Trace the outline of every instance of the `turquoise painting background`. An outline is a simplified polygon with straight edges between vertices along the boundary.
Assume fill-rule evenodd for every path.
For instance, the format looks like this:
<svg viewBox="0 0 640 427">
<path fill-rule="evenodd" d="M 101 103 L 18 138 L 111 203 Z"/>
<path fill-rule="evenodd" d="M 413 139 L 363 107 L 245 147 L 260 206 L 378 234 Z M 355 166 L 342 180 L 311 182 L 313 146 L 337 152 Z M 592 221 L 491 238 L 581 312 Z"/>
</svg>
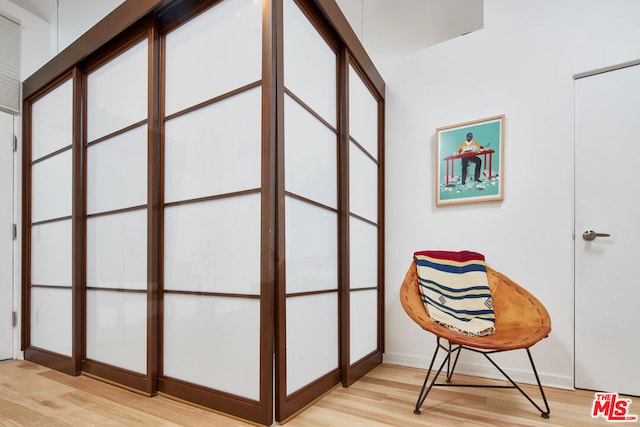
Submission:
<svg viewBox="0 0 640 427">
<path fill-rule="evenodd" d="M 500 169 L 501 120 L 494 121 L 441 131 L 439 135 L 440 148 L 439 171 L 439 200 L 448 200 L 479 197 L 495 196 L 499 194 L 500 188 L 499 183 L 502 173 Z M 446 187 L 446 163 L 444 158 L 453 155 L 462 142 L 466 140 L 466 136 L 470 131 L 473 135 L 473 139 L 486 149 L 494 150 L 492 162 L 492 178 L 488 179 L 483 173 L 480 184 L 472 180 L 475 166 L 470 162 L 466 185 L 461 184 L 461 159 L 454 160 L 454 179 L 450 181 L 450 186 Z M 490 165 L 484 165 L 484 156 L 478 156 L 482 161 L 481 170 Z M 486 158 L 488 164 L 489 156 Z"/>
</svg>

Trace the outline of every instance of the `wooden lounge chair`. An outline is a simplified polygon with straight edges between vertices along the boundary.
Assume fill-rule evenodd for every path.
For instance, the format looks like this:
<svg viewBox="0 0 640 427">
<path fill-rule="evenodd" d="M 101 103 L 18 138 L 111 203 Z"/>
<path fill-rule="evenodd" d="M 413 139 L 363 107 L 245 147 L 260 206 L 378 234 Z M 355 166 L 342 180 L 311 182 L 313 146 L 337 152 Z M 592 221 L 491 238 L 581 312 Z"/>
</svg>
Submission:
<svg viewBox="0 0 640 427">
<path fill-rule="evenodd" d="M 492 297 L 495 316 L 495 333 L 487 336 L 468 336 L 454 331 L 432 320 L 422 300 L 415 259 L 406 274 L 400 290 L 401 304 L 408 315 L 423 329 L 435 335 L 437 342 L 436 347 L 413 413 L 420 414 L 420 409 L 428 394 L 433 386 L 467 386 L 513 388 L 518 389 L 523 395 L 541 414 L 542 418 L 549 418 L 550 410 L 529 349 L 539 341 L 548 336 L 551 330 L 550 316 L 542 303 L 529 292 L 501 273 L 487 266 L 488 282 Z M 511 384 L 506 386 L 495 386 L 452 384 L 451 379 L 462 349 L 483 354 Z M 501 369 L 491 357 L 492 354 L 519 349 L 526 350 L 544 405 L 544 410 L 533 400 Z M 447 354 L 430 383 L 429 379 L 437 355 L 440 350 L 444 350 Z M 446 364 L 446 383 L 435 383 L 438 377 Z M 443 344 L 441 340 L 446 340 L 448 345 Z M 452 364 L 452 357 L 455 353 L 455 359 Z"/>
</svg>

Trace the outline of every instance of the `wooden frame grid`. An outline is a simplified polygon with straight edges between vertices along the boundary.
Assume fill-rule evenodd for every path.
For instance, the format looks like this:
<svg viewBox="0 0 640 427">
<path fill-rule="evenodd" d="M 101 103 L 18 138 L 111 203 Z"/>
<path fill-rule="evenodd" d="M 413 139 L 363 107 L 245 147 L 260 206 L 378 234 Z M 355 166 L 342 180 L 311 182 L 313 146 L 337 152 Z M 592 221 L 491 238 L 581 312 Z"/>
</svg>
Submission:
<svg viewBox="0 0 640 427">
<path fill-rule="evenodd" d="M 377 291 L 377 314 L 378 322 L 376 350 L 370 353 L 354 363 L 350 363 L 350 326 L 344 328 L 344 336 L 342 336 L 342 345 L 345 350 L 342 356 L 343 386 L 348 387 L 382 362 L 382 356 L 384 352 L 384 227 L 384 96 L 379 92 L 374 82 L 367 75 L 351 53 L 347 51 L 341 71 L 343 78 L 343 93 L 345 130 L 343 149 L 345 184 L 342 186 L 346 205 L 343 222 L 343 231 L 341 232 L 345 239 L 349 240 L 350 219 L 355 218 L 376 227 L 378 244 L 377 252 L 378 256 L 377 271 L 378 283 L 373 287 L 369 287 L 350 289 L 350 262 L 346 261 L 344 283 L 348 284 L 343 287 L 343 317 L 345 322 L 349 321 L 351 293 L 356 292 L 369 291 L 373 290 Z M 349 66 L 353 68 L 364 83 L 372 96 L 377 101 L 377 142 L 378 158 L 376 159 L 356 140 L 349 134 Z M 378 169 L 377 194 L 378 199 L 377 214 L 377 222 L 373 222 L 349 210 L 349 145 L 352 143 L 372 161 L 376 164 Z M 347 258 L 349 255 L 350 240 L 344 243 Z"/>
<path fill-rule="evenodd" d="M 51 81 L 47 86 L 35 91 L 29 99 L 23 99 L 23 111 L 28 111 L 23 120 L 23 138 L 30 142 L 32 138 L 32 123 L 31 108 L 34 103 L 68 81 L 72 84 L 73 131 L 71 144 L 32 161 L 32 143 L 23 144 L 23 156 L 22 179 L 23 184 L 22 209 L 23 214 L 22 229 L 22 296 L 21 317 L 22 321 L 21 336 L 21 345 L 25 358 L 75 376 L 80 373 L 80 359 L 77 355 L 81 345 L 81 322 L 78 309 L 72 312 L 72 356 L 69 357 L 40 348 L 31 345 L 31 330 L 24 325 L 30 325 L 31 308 L 31 289 L 40 286 L 31 282 L 31 230 L 34 225 L 49 223 L 71 218 L 72 224 L 72 245 L 74 249 L 83 235 L 78 227 L 80 209 L 78 193 L 81 183 L 78 179 L 80 168 L 80 143 L 78 122 L 80 101 L 79 72 L 78 68 L 74 67 Z M 31 189 L 32 185 L 32 165 L 68 150 L 72 150 L 72 204 L 70 217 L 55 218 L 37 222 L 32 221 Z M 80 286 L 81 282 L 78 272 L 81 265 L 73 252 L 71 271 L 72 276 L 70 286 L 45 286 L 45 288 L 62 288 L 71 290 L 73 307 L 79 306 Z"/>
<path fill-rule="evenodd" d="M 285 87 L 283 76 L 283 0 L 263 0 L 262 6 L 262 79 L 164 118 L 165 34 L 222 0 L 197 0 L 189 2 L 170 0 L 128 0 L 23 84 L 24 123 L 23 173 L 22 324 L 22 348 L 27 359 L 73 375 L 85 373 L 148 395 L 164 393 L 262 424 L 286 420 L 339 383 L 348 386 L 382 361 L 384 346 L 384 83 L 344 17 L 333 0 L 294 0 L 336 54 L 336 127 L 337 145 L 337 210 L 338 232 L 338 289 L 311 293 L 336 293 L 338 300 L 339 351 L 337 368 L 290 395 L 286 394 L 286 299 L 310 293 L 287 293 L 285 276 L 284 201 L 287 196 L 324 208 L 329 208 L 293 193 L 286 192 L 284 186 L 284 97 L 289 96 L 314 116 L 320 116 Z M 222 294 L 216 296 L 260 299 L 260 398 L 256 401 L 163 376 L 164 208 L 197 200 L 178 201 L 165 204 L 164 196 L 164 122 L 169 119 L 259 86 L 262 92 L 261 188 L 203 198 L 209 200 L 259 192 L 261 203 L 261 258 L 259 295 Z M 73 80 L 73 117 L 72 296 L 72 358 L 33 347 L 30 340 L 31 268 L 31 104 L 67 79 Z M 111 290 L 119 292 L 145 292 L 147 312 L 146 374 L 142 375 L 86 358 L 86 291 L 94 288 L 86 286 L 86 220 L 90 217 L 132 210 L 145 208 L 147 219 L 147 291 Z M 378 222 L 378 282 L 375 287 L 349 290 L 349 201 L 349 153 L 348 76 L 349 64 L 356 69 L 378 103 Z M 148 40 L 148 114 L 145 120 L 92 141 L 87 141 L 87 75 L 142 39 Z M 143 124 L 147 124 L 147 201 L 145 205 L 88 215 L 86 210 L 87 166 L 87 147 Z M 378 301 L 377 349 L 352 365 L 349 360 L 349 301 L 351 292 L 376 289 Z"/>
<path fill-rule="evenodd" d="M 283 422 L 295 414 L 309 403 L 325 393 L 341 381 L 340 363 L 343 346 L 338 345 L 338 367 L 293 393 L 287 393 L 287 345 L 286 341 L 287 331 L 286 309 L 288 300 L 292 298 L 330 293 L 336 293 L 338 304 L 338 325 L 341 332 L 344 319 L 341 314 L 342 294 L 340 290 L 341 276 L 340 271 L 345 266 L 343 247 L 338 239 L 338 288 L 334 290 L 326 290 L 298 293 L 287 292 L 285 267 L 283 262 L 277 278 L 276 307 L 276 364 L 277 368 L 275 421 Z M 321 115 L 308 105 L 286 86 L 284 79 L 284 9 L 283 0 L 276 0 L 278 12 L 276 41 L 278 46 L 277 82 L 278 107 L 276 115 L 278 120 L 277 151 L 278 196 L 277 201 L 278 235 L 277 258 L 286 261 L 285 196 L 319 208 L 338 213 L 338 230 L 340 234 L 340 214 L 344 209 L 340 202 L 341 181 L 339 168 L 337 179 L 338 209 L 335 209 L 286 190 L 285 185 L 284 132 L 286 119 L 284 109 L 285 96 L 287 96 L 327 128 L 336 133 L 337 140 L 336 159 L 340 164 L 340 78 L 336 79 L 336 116 L 337 129 L 327 122 Z M 301 11 L 336 55 L 336 77 L 340 66 L 340 44 L 330 26 L 319 12 L 316 5 L 311 2 L 302 0 L 293 0 Z"/>
<path fill-rule="evenodd" d="M 81 127 L 82 155 L 82 251 L 77 257 L 82 259 L 82 325 L 81 370 L 86 374 L 109 381 L 150 396 L 157 393 L 157 358 L 155 349 L 158 341 L 157 332 L 158 293 L 157 288 L 157 226 L 158 222 L 157 201 L 157 192 L 159 177 L 155 160 L 157 156 L 157 138 L 154 131 L 153 125 L 157 120 L 154 116 L 157 110 L 157 90 L 154 89 L 159 81 L 159 64 L 158 29 L 153 15 L 149 15 L 87 58 L 83 63 L 82 76 L 82 99 L 87 99 L 88 86 L 87 81 L 88 75 L 137 44 L 147 40 L 148 97 L 147 104 L 147 118 L 90 141 L 87 134 L 87 103 L 83 102 L 82 109 L 83 122 Z M 141 210 L 146 210 L 147 222 L 147 291 L 86 286 L 86 255 L 87 251 L 86 230 L 87 219 Z M 146 329 L 146 372 L 142 374 L 105 363 L 89 359 L 86 354 L 86 326 L 87 318 L 86 293 L 91 290 L 103 292 L 114 292 L 130 294 L 146 293 L 147 324 Z M 87 210 L 87 149 L 126 132 L 147 125 L 147 200 L 145 204 L 89 214 Z"/>
</svg>

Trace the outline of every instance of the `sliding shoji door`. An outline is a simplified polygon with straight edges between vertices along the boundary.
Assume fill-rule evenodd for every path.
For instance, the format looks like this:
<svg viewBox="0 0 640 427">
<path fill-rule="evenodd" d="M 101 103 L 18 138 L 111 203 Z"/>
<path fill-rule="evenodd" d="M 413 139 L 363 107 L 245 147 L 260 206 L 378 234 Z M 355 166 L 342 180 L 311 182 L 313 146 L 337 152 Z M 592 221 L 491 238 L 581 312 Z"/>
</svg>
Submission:
<svg viewBox="0 0 640 427">
<path fill-rule="evenodd" d="M 273 261 L 269 252 L 261 248 L 269 243 L 262 239 L 263 180 L 262 169 L 262 3 L 251 0 L 227 0 L 216 4 L 180 26 L 167 32 L 165 46 L 164 160 L 164 234 L 162 352 L 160 391 L 246 418 L 271 423 L 272 345 L 269 338 L 272 334 L 270 299 L 263 300 L 261 295 L 273 291 L 269 286 L 273 279 L 263 267 Z"/>
<path fill-rule="evenodd" d="M 348 64 L 348 143 L 349 218 L 348 222 L 349 234 L 349 288 L 348 297 L 349 325 L 348 366 L 344 384 L 349 385 L 381 361 L 382 349 L 382 293 L 381 218 L 382 212 L 380 200 L 382 178 L 380 145 L 381 114 L 378 100 L 353 64 Z"/>
<path fill-rule="evenodd" d="M 147 321 L 154 321 L 148 314 L 147 303 L 148 281 L 147 273 L 148 153 L 148 109 L 149 41 L 146 37 L 129 43 L 114 55 L 108 56 L 86 74 L 85 163 L 85 200 L 86 216 L 85 235 L 86 279 L 84 371 L 150 393 L 147 360 Z"/>
<path fill-rule="evenodd" d="M 338 384 L 349 385 L 382 361 L 383 283 L 383 133 L 384 83 L 333 0 L 128 0 L 23 85 L 26 106 L 24 171 L 24 336 L 25 358 L 76 374 L 85 372 L 151 395 L 160 392 L 264 425 L 285 420 Z"/>
<path fill-rule="evenodd" d="M 71 373 L 76 373 L 78 368 L 73 357 L 77 343 L 74 329 L 73 306 L 80 302 L 74 295 L 73 271 L 74 211 L 74 165 L 77 153 L 74 147 L 74 78 L 67 76 L 61 83 L 52 85 L 50 90 L 30 103 L 26 111 L 31 123 L 27 128 L 31 144 L 26 144 L 25 163 L 25 238 L 23 261 L 26 267 L 23 271 L 25 287 L 23 299 L 24 314 L 28 327 L 24 329 L 23 344 L 28 359 Z"/>
<path fill-rule="evenodd" d="M 284 76 L 283 113 L 283 150 L 284 196 L 278 210 L 281 224 L 280 251 L 285 260 L 285 269 L 280 271 L 278 305 L 278 350 L 276 354 L 278 371 L 276 411 L 276 420 L 283 420 L 324 392 L 340 382 L 339 357 L 339 250 L 338 227 L 338 182 L 337 57 L 335 41 L 327 41 L 294 0 L 283 0 L 283 72 Z"/>
</svg>

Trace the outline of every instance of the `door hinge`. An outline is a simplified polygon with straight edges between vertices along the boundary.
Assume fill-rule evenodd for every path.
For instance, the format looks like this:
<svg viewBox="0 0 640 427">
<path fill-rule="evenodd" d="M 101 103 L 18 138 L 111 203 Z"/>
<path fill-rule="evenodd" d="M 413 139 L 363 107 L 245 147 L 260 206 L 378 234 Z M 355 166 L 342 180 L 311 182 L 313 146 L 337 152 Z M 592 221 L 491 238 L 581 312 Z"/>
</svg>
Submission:
<svg viewBox="0 0 640 427">
<path fill-rule="evenodd" d="M 18 312 L 14 311 L 12 313 L 12 324 L 14 328 L 17 326 L 17 313 Z"/>
<path fill-rule="evenodd" d="M 14 242 L 16 239 L 17 241 L 17 225 L 14 223 L 12 226 L 12 232 Z"/>
<path fill-rule="evenodd" d="M 18 143 L 17 141 L 17 137 L 18 136 L 14 135 L 13 140 L 13 152 L 17 152 Z"/>
</svg>

